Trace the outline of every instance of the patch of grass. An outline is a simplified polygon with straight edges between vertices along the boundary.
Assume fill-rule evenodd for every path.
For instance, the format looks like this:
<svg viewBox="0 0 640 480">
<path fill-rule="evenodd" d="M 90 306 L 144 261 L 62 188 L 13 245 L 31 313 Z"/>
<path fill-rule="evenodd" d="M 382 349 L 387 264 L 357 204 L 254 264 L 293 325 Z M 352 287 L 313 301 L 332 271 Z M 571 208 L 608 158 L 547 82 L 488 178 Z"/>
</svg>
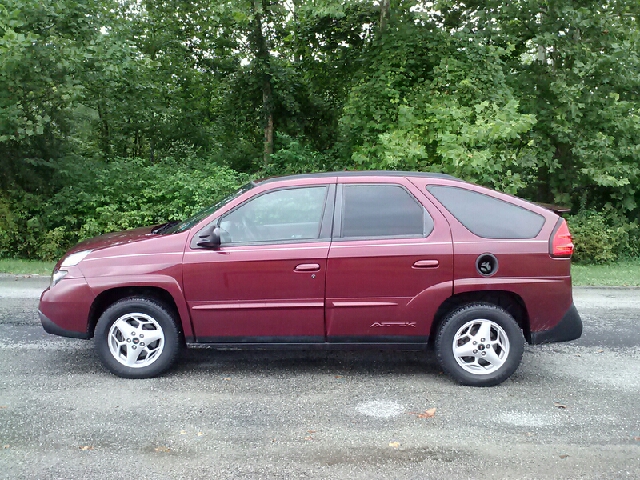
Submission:
<svg viewBox="0 0 640 480">
<path fill-rule="evenodd" d="M 603 265 L 584 265 L 572 264 L 572 277 L 574 286 L 640 286 L 640 260 L 635 260 Z"/>
<path fill-rule="evenodd" d="M 50 275 L 56 262 L 47 262 L 34 260 L 14 259 L 0 259 L 0 273 L 5 273 L 23 275 L 35 274 L 44 275 Z"/>
</svg>

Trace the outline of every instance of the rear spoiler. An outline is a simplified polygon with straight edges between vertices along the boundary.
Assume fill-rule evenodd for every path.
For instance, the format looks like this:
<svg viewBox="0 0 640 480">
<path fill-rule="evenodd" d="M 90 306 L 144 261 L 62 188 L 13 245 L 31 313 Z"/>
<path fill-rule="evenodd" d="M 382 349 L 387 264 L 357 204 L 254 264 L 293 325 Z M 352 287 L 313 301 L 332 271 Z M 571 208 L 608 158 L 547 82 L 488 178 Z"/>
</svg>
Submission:
<svg viewBox="0 0 640 480">
<path fill-rule="evenodd" d="M 546 203 L 539 202 L 535 202 L 535 204 L 542 207 L 552 211 L 557 214 L 560 215 L 567 213 L 571 211 L 571 207 L 560 206 Z"/>
</svg>

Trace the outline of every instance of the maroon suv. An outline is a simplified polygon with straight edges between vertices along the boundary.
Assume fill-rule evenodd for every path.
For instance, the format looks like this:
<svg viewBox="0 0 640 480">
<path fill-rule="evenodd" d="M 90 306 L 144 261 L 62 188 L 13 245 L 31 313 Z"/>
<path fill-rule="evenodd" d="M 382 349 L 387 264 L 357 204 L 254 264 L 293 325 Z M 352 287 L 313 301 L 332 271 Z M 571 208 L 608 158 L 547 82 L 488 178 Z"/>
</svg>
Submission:
<svg viewBox="0 0 640 480">
<path fill-rule="evenodd" d="M 184 344 L 205 344 L 227 348 L 351 348 L 355 347 L 417 349 L 433 346 L 443 370 L 463 385 L 496 385 L 509 377 L 520 364 L 525 341 L 534 344 L 572 340 L 581 337 L 582 323 L 572 301 L 570 266 L 573 243 L 565 221 L 549 209 L 445 175 L 401 172 L 339 172 L 276 178 L 249 184 L 230 197 L 185 221 L 100 236 L 77 245 L 56 264 L 50 287 L 42 293 L 38 311 L 45 331 L 62 336 L 94 340 L 99 357 L 110 371 L 122 377 L 143 378 L 157 375 L 171 367 Z"/>
</svg>

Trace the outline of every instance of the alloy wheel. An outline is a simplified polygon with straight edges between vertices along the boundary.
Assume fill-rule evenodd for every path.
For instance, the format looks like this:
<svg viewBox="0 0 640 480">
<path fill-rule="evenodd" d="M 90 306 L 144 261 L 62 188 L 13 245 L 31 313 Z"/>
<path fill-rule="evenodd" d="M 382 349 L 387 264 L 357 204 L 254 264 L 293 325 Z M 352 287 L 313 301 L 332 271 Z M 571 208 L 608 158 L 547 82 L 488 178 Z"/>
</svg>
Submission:
<svg viewBox="0 0 640 480">
<path fill-rule="evenodd" d="M 454 337 L 452 346 L 454 358 L 460 367 L 471 374 L 484 375 L 490 374 L 500 369 L 508 358 L 510 347 L 509 340 L 503 328 L 495 322 L 487 319 L 475 319 L 466 323 L 458 329 Z"/>
<path fill-rule="evenodd" d="M 156 320 L 147 314 L 139 313 L 127 313 L 116 320 L 110 328 L 108 338 L 109 349 L 114 358 L 123 365 L 134 368 L 140 368 L 148 366 L 155 362 L 161 355 L 165 342 L 165 336 L 162 328 Z"/>
</svg>

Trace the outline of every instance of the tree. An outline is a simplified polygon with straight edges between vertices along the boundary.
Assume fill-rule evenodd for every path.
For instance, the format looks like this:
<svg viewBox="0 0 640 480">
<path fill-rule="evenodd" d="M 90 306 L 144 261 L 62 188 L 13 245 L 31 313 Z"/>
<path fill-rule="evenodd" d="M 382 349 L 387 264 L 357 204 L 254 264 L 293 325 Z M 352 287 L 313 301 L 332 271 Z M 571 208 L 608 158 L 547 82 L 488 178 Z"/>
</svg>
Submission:
<svg viewBox="0 0 640 480">
<path fill-rule="evenodd" d="M 443 26 L 465 32 L 478 43 L 498 46 L 510 52 L 503 59 L 509 82 L 519 100 L 523 112 L 536 115 L 537 122 L 530 135 L 530 141 L 535 147 L 537 177 L 524 194 L 543 200 L 593 207 L 608 205 L 637 215 L 640 154 L 640 119 L 638 109 L 640 102 L 640 51 L 638 22 L 640 6 L 636 1 L 619 0 L 599 2 L 546 1 L 521 0 L 513 2 L 467 2 L 462 10 L 452 2 L 440 2 Z"/>
<path fill-rule="evenodd" d="M 92 56 L 87 48 L 99 34 L 92 23 L 91 12 L 95 6 L 93 2 L 22 0 L 5 0 L 0 6 L 0 164 L 3 174 L 0 180 L 0 187 L 4 190 L 23 185 L 33 190 L 46 187 L 42 178 L 63 157 L 70 154 L 72 149 L 67 139 L 73 128 L 75 109 L 85 93 L 81 80 L 84 62 Z"/>
</svg>

